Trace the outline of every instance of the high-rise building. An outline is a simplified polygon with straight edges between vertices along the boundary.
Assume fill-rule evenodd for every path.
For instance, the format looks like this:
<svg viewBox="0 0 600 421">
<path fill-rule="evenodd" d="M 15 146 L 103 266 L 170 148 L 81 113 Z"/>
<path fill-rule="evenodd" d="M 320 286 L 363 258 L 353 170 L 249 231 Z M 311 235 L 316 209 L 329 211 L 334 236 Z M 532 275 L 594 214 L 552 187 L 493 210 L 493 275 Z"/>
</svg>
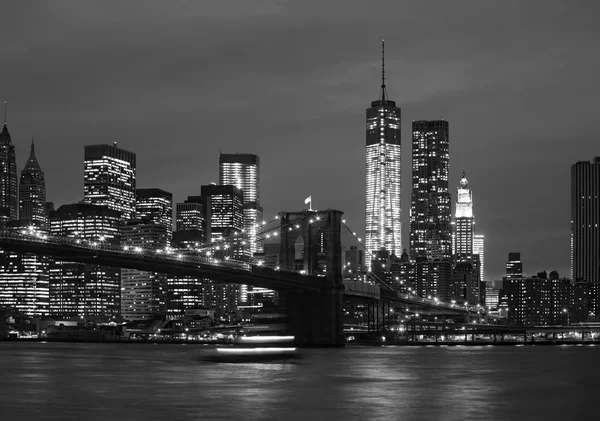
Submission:
<svg viewBox="0 0 600 421">
<path fill-rule="evenodd" d="M 15 148 L 11 141 L 11 137 L 8 130 L 5 116 L 4 125 L 0 137 L 0 216 L 0 227 L 5 226 L 7 222 L 18 220 L 18 207 L 17 172 Z"/>
<path fill-rule="evenodd" d="M 397 256 L 402 252 L 401 220 L 401 111 L 394 101 L 388 99 L 385 82 L 385 66 L 382 40 L 382 81 L 379 99 L 371 103 L 371 107 L 366 110 L 366 196 L 365 200 L 366 214 L 366 228 L 365 243 L 368 254 L 365 259 L 369 262 L 375 258 L 376 253 L 382 248 Z"/>
<path fill-rule="evenodd" d="M 206 239 L 208 241 L 225 237 L 229 237 L 235 234 L 241 234 L 243 227 L 243 198 L 242 191 L 238 188 L 232 185 L 218 185 L 212 184 L 201 186 L 201 195 L 206 206 L 206 224 L 207 228 Z"/>
<path fill-rule="evenodd" d="M 589 285 L 589 312 L 595 316 L 600 316 L 600 253 L 600 157 L 595 157 L 591 163 L 587 161 L 578 162 L 571 166 L 571 280 L 576 281 L 587 281 Z"/>
<path fill-rule="evenodd" d="M 473 239 L 473 254 L 479 256 L 480 267 L 479 270 L 479 276 L 481 283 L 486 281 L 485 277 L 484 264 L 484 234 L 474 234 Z"/>
<path fill-rule="evenodd" d="M 124 221 L 133 218 L 136 208 L 136 155 L 131 152 L 118 148 L 115 141 L 114 145 L 85 145 L 84 174 L 84 202 L 98 205 L 104 205 L 121 213 L 121 219 Z"/>
<path fill-rule="evenodd" d="M 120 268 L 60 261 L 52 261 L 49 268 L 50 314 L 57 317 L 88 316 L 118 316 L 120 311 Z M 69 237 L 80 240 L 104 242 L 118 245 L 120 241 L 120 230 L 122 213 L 104 206 L 81 203 L 76 203 L 62 206 L 50 213 L 50 235 Z"/>
<path fill-rule="evenodd" d="M 30 253 L 21 253 L 0 249 L 0 307 L 6 307 L 13 308 L 29 316 L 47 316 L 49 312 L 49 283 L 48 270 L 49 258 L 45 256 L 40 256 Z M 11 230 L 30 229 L 15 221 L 9 225 Z"/>
<path fill-rule="evenodd" d="M 441 259 L 449 259 L 451 255 L 451 210 L 450 195 L 448 187 L 449 163 L 449 126 L 447 121 L 439 120 L 435 121 L 413 121 L 412 126 L 413 137 L 412 150 L 412 186 L 410 224 L 410 250 L 412 258 Z"/>
<path fill-rule="evenodd" d="M 523 267 L 520 254 L 519 252 L 510 252 L 508 258 L 506 265 L 506 278 L 523 278 Z"/>
<path fill-rule="evenodd" d="M 263 251 L 262 241 L 258 241 L 258 228 L 263 219 L 263 209 L 260 203 L 260 163 L 258 155 L 241 153 L 229 154 L 221 154 L 219 158 L 219 185 L 231 185 L 235 186 L 242 191 L 243 199 L 243 227 L 249 250 L 252 255 Z"/>
<path fill-rule="evenodd" d="M 159 273 L 122 268 L 121 273 L 121 316 L 127 320 L 135 320 L 150 319 L 157 316 L 166 314 L 166 301 L 167 275 Z M 166 248 L 169 237 L 166 225 L 148 220 L 135 219 L 127 222 L 122 228 L 122 234 L 121 243 L 126 247 L 137 247 L 154 250 Z"/>
<path fill-rule="evenodd" d="M 39 228 L 46 229 L 48 216 L 47 210 L 45 178 L 35 155 L 34 143 L 32 138 L 30 155 L 26 164 L 21 174 L 19 189 L 19 220 L 26 225 L 34 225 Z"/>
<path fill-rule="evenodd" d="M 177 203 L 176 208 L 176 231 L 188 231 L 192 230 L 205 232 L 206 228 L 205 205 L 201 196 L 190 196 L 182 203 Z"/>
<path fill-rule="evenodd" d="M 171 240 L 173 229 L 173 202 L 172 193 L 156 188 L 136 189 L 136 203 L 135 214 L 136 219 L 141 219 L 147 223 L 150 222 L 165 227 L 167 234 L 167 245 L 169 245 Z"/>
<path fill-rule="evenodd" d="M 474 253 L 474 219 L 473 210 L 472 191 L 469 186 L 464 171 L 457 190 L 457 197 L 455 209 L 454 232 L 452 245 L 455 262 L 472 262 L 472 258 Z"/>
</svg>

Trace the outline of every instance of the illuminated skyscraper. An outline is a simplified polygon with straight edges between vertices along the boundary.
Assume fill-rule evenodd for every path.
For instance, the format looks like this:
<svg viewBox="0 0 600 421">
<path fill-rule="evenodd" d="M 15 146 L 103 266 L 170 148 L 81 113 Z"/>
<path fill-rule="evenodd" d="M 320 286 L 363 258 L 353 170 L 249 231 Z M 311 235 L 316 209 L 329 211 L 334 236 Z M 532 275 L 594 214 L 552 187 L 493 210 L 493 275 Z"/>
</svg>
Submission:
<svg viewBox="0 0 600 421">
<path fill-rule="evenodd" d="M 484 267 L 484 234 L 474 234 L 473 241 L 473 254 L 479 256 L 480 267 L 479 272 L 480 282 L 486 282 L 485 276 Z"/>
<path fill-rule="evenodd" d="M 206 236 L 207 242 L 218 238 L 229 238 L 228 249 L 219 251 L 220 258 L 227 257 L 238 260 L 244 260 L 249 258 L 242 234 L 243 220 L 243 197 L 240 189 L 232 185 L 218 185 L 212 184 L 201 186 L 201 194 L 203 201 L 206 205 L 206 223 L 207 227 Z M 211 295 L 215 298 L 213 305 L 216 313 L 222 316 L 235 312 L 239 303 L 247 300 L 246 293 L 246 288 L 235 284 L 218 284 L 212 281 L 204 283 L 206 287 L 210 286 Z"/>
<path fill-rule="evenodd" d="M 18 219 L 18 201 L 16 156 L 15 152 L 15 148 L 11 141 L 11 137 L 7 129 L 6 116 L 5 110 L 5 119 L 3 128 L 0 134 L 0 226 L 4 226 L 8 221 L 14 221 Z"/>
<path fill-rule="evenodd" d="M 166 314 L 166 301 L 167 275 L 161 273 L 122 268 L 121 273 L 121 316 L 127 320 L 138 320 L 147 319 Z M 141 220 L 137 219 L 128 221 L 122 228 L 121 244 L 127 247 L 138 247 L 151 250 L 164 249 L 168 244 L 168 237 L 167 227 L 163 224 L 155 223 L 150 219 Z"/>
<path fill-rule="evenodd" d="M 96 205 L 104 205 L 121 213 L 121 219 L 124 221 L 132 218 L 134 214 L 136 205 L 136 155 L 131 152 L 118 148 L 116 142 L 112 145 L 85 145 L 84 177 L 84 201 Z"/>
<path fill-rule="evenodd" d="M 592 163 L 585 161 L 578 162 L 571 167 L 571 281 L 585 281 L 589 283 L 589 312 L 600 317 L 600 191 L 600 157 L 595 157 Z"/>
<path fill-rule="evenodd" d="M 167 245 L 169 245 L 172 236 L 173 224 L 173 204 L 172 193 L 156 188 L 136 189 L 136 219 L 141 219 L 147 223 L 150 222 L 165 227 L 167 234 Z"/>
<path fill-rule="evenodd" d="M 50 263 L 50 277 L 49 281 L 50 297 L 50 314 L 59 317 L 86 316 L 117 316 L 120 311 L 120 268 L 70 262 L 55 261 Z M 120 240 L 121 213 L 103 206 L 81 203 L 62 206 L 50 213 L 50 235 L 69 237 L 79 239 L 110 243 L 118 245 Z"/>
<path fill-rule="evenodd" d="M 455 214 L 453 242 L 452 244 L 454 257 L 456 262 L 472 262 L 472 258 L 474 253 L 474 221 L 473 208 L 472 191 L 469 186 L 464 171 L 457 190 L 457 197 L 455 209 Z"/>
<path fill-rule="evenodd" d="M 32 139 L 30 154 L 29 158 L 21 174 L 19 189 L 19 220 L 26 225 L 31 224 L 46 230 L 47 220 L 46 187 L 44 174 L 35 156 L 34 143 Z"/>
<path fill-rule="evenodd" d="M 243 198 L 242 191 L 234 185 L 218 185 L 212 184 L 201 186 L 201 195 L 206 206 L 207 233 L 206 238 L 207 241 L 224 237 L 229 237 L 235 234 L 241 234 L 243 227 Z"/>
<path fill-rule="evenodd" d="M 45 256 L 40 256 L 30 253 L 20 253 L 0 249 L 0 307 L 14 308 L 29 316 L 47 316 L 49 312 L 49 283 L 48 270 L 49 258 Z M 15 225 L 13 229 L 18 230 L 22 229 L 17 222 L 9 225 Z"/>
<path fill-rule="evenodd" d="M 379 100 L 371 102 L 371 107 L 366 110 L 366 233 L 365 238 L 367 251 L 369 252 L 368 261 L 375 258 L 376 253 L 382 248 L 398 256 L 402 251 L 401 218 L 401 109 L 397 108 L 395 102 L 388 99 L 385 82 L 384 45 L 382 40 L 382 81 Z"/>
<path fill-rule="evenodd" d="M 443 120 L 435 121 L 413 121 L 412 126 L 413 135 L 412 152 L 412 186 L 410 224 L 410 250 L 412 258 L 441 259 L 449 259 L 451 255 L 451 210 L 450 195 L 448 187 L 449 163 L 449 129 L 448 122 Z"/>
<path fill-rule="evenodd" d="M 252 255 L 258 252 L 262 252 L 262 242 L 257 242 L 257 224 L 262 224 L 263 214 L 263 209 L 260 203 L 260 161 L 258 155 L 241 153 L 231 154 L 221 154 L 219 158 L 219 185 L 231 185 L 235 186 L 242 191 L 243 197 L 243 226 L 244 232 L 248 241 L 249 250 Z"/>
</svg>

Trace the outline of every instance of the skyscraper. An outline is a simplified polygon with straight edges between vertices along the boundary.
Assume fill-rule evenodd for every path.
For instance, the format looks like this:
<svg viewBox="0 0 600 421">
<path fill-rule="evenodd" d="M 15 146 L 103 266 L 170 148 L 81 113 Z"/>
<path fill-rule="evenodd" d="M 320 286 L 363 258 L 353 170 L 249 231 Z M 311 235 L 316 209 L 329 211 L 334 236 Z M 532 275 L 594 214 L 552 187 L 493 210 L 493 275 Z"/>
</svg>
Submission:
<svg viewBox="0 0 600 421">
<path fill-rule="evenodd" d="M 484 234 L 474 234 L 473 243 L 473 254 L 479 256 L 480 267 L 479 272 L 480 282 L 486 282 L 484 267 Z"/>
<path fill-rule="evenodd" d="M 5 110 L 5 119 L 3 128 L 0 134 L 0 226 L 4 226 L 9 221 L 13 221 L 18 219 L 17 178 L 17 172 L 15 148 L 11 141 L 11 137 L 8 130 L 6 120 L 6 107 Z"/>
<path fill-rule="evenodd" d="M 464 171 L 457 190 L 457 197 L 455 209 L 454 234 L 454 240 L 452 244 L 454 257 L 456 262 L 472 262 L 472 258 L 474 253 L 474 219 L 473 210 L 472 191 L 469 186 Z"/>
<path fill-rule="evenodd" d="M 450 195 L 448 187 L 449 165 L 449 126 L 447 121 L 441 120 L 435 121 L 413 121 L 412 126 L 413 135 L 412 152 L 412 186 L 410 224 L 410 249 L 412 258 L 441 259 L 451 258 L 451 210 Z"/>
<path fill-rule="evenodd" d="M 388 99 L 386 90 L 385 79 L 384 45 L 382 40 L 382 81 L 379 99 L 371 103 L 371 107 L 366 110 L 366 196 L 365 200 L 366 214 L 366 233 L 365 238 L 366 248 L 369 253 L 368 262 L 375 258 L 376 252 L 383 248 L 393 254 L 398 255 L 402 252 L 401 218 L 401 109 L 397 108 L 395 102 Z"/>
<path fill-rule="evenodd" d="M 224 237 L 229 237 L 235 234 L 241 234 L 243 227 L 243 198 L 242 191 L 238 188 L 232 185 L 218 185 L 213 184 L 201 186 L 201 195 L 206 206 L 207 233 L 206 238 L 207 241 Z"/>
<path fill-rule="evenodd" d="M 120 311 L 120 268 L 70 262 L 52 261 L 49 268 L 50 310 L 51 315 L 61 317 L 84 316 L 117 316 Z M 50 213 L 50 231 L 52 236 L 60 236 L 111 243 L 118 245 L 120 240 L 121 213 L 103 206 L 81 203 L 76 203 L 62 206 Z"/>
<path fill-rule="evenodd" d="M 249 250 L 252 255 L 258 252 L 262 252 L 262 242 L 257 241 L 257 225 L 261 223 L 263 218 L 263 209 L 260 203 L 260 163 L 258 155 L 241 153 L 231 154 L 221 154 L 219 158 L 219 184 L 224 185 L 233 185 L 242 191 L 243 199 L 243 228 L 248 241 Z"/>
<path fill-rule="evenodd" d="M 48 216 L 47 214 L 45 178 L 35 155 L 34 143 L 32 138 L 30 155 L 26 164 L 21 174 L 19 189 L 19 220 L 28 225 L 35 225 L 40 228 L 46 229 Z"/>
<path fill-rule="evenodd" d="M 158 315 L 166 314 L 166 301 L 167 275 L 161 273 L 122 268 L 121 273 L 121 316 L 127 320 L 136 320 L 149 319 Z M 127 222 L 122 228 L 121 244 L 127 247 L 138 247 L 153 250 L 165 248 L 168 244 L 168 234 L 166 225 L 147 220 L 134 219 Z"/>
<path fill-rule="evenodd" d="M 510 252 L 508 258 L 506 265 L 506 278 L 511 279 L 518 279 L 523 277 L 523 268 L 520 253 L 516 252 Z"/>
<path fill-rule="evenodd" d="M 131 152 L 118 148 L 115 141 L 114 145 L 85 145 L 84 178 L 84 201 L 96 205 L 105 205 L 112 209 L 120 212 L 122 221 L 133 218 L 136 202 L 136 155 Z"/>
<path fill-rule="evenodd" d="M 592 163 L 585 161 L 578 162 L 571 166 L 571 280 L 576 281 L 582 280 L 589 283 L 589 312 L 596 316 L 600 316 L 600 227 L 600 157 L 595 157 Z"/>
<path fill-rule="evenodd" d="M 167 245 L 170 244 L 173 228 L 173 204 L 172 193 L 156 188 L 136 189 L 136 204 L 135 211 L 136 219 L 140 219 L 146 222 L 150 222 L 165 227 L 167 234 Z"/>
</svg>

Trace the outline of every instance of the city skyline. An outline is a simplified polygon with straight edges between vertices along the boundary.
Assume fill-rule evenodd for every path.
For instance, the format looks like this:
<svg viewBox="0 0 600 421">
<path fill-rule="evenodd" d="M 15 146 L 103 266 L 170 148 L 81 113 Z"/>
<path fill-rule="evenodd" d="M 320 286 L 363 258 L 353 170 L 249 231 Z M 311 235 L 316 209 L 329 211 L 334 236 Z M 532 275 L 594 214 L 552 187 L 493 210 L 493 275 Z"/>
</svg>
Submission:
<svg viewBox="0 0 600 421">
<path fill-rule="evenodd" d="M 17 154 L 17 169 L 23 168 L 32 135 L 36 137 L 36 152 L 45 169 L 49 200 L 59 205 L 81 201 L 82 145 L 117 142 L 139 156 L 138 188 L 157 187 L 173 192 L 175 202 L 199 193 L 200 185 L 219 180 L 213 164 L 220 148 L 227 152 L 246 151 L 262 156 L 262 205 L 267 209 L 266 220 L 282 209 L 302 209 L 303 199 L 311 194 L 318 209 L 329 207 L 342 209 L 349 224 L 362 232 L 364 225 L 364 133 L 364 104 L 377 95 L 380 37 L 388 43 L 388 91 L 403 111 L 402 138 L 410 139 L 410 120 L 443 118 L 452 124 L 450 186 L 456 186 L 463 168 L 472 176 L 473 189 L 477 191 L 477 231 L 485 235 L 488 280 L 501 279 L 507 252 L 521 252 L 527 274 L 556 269 L 562 277 L 569 274 L 570 165 L 594 157 L 593 100 L 598 83 L 592 76 L 599 68 L 598 58 L 585 53 L 598 30 L 591 21 L 591 8 L 544 3 L 544 14 L 536 15 L 534 4 L 493 11 L 498 17 L 488 30 L 474 17 L 490 6 L 473 11 L 460 7 L 440 6 L 427 18 L 444 23 L 438 33 L 414 34 L 424 6 L 403 5 L 402 24 L 384 21 L 373 34 L 374 22 L 352 20 L 365 14 L 366 6 L 354 5 L 343 12 L 335 11 L 339 33 L 331 37 L 323 36 L 326 27 L 331 32 L 334 10 L 321 10 L 327 22 L 312 22 L 318 45 L 310 38 L 295 42 L 286 37 L 299 34 L 297 25 L 286 36 L 286 6 L 245 9 L 203 11 L 213 16 L 216 26 L 196 24 L 203 19 L 193 5 L 180 6 L 196 12 L 180 25 L 162 23 L 155 35 L 146 31 L 166 10 L 150 9 L 149 21 L 131 35 L 140 49 L 133 62 L 119 64 L 105 58 L 128 51 L 126 45 L 112 44 L 127 28 L 119 23 L 104 43 L 93 25 L 110 18 L 78 4 L 62 11 L 45 36 L 37 38 L 30 25 L 46 26 L 51 16 L 33 12 L 27 24 L 15 17 L 1 31 L 11 31 L 11 40 L 26 32 L 32 48 L 26 59 L 5 51 L 6 66 L 0 72 L 3 80 L 12 81 L 1 93 L 9 103 L 7 122 Z M 249 11 L 263 29 L 243 27 L 256 32 L 258 48 L 271 51 L 269 58 L 256 49 L 248 51 L 259 58 L 250 64 L 249 74 L 262 75 L 253 86 L 223 57 L 248 47 L 238 32 L 228 33 L 217 51 L 201 35 L 229 20 L 234 22 Z M 89 26 L 86 41 L 73 36 L 52 54 L 58 64 L 46 63 L 45 41 L 67 30 L 63 20 L 76 17 Z M 286 104 L 270 111 L 275 130 L 266 130 L 266 122 L 251 110 L 267 100 Z M 189 47 L 188 37 L 207 57 L 200 63 L 186 61 L 187 51 L 164 51 L 177 43 Z M 74 63 L 67 48 L 84 47 L 86 42 L 97 46 L 91 52 L 105 62 L 96 69 L 86 53 Z M 403 210 L 409 209 L 410 153 L 403 155 Z M 482 47 L 474 46 L 459 30 L 447 31 L 464 19 L 473 23 L 462 30 L 477 33 Z M 243 129 L 244 137 L 233 127 L 223 127 L 222 109 L 228 109 Z M 155 72 L 150 60 L 157 55 L 156 47 L 170 65 L 164 72 Z M 271 52 L 281 42 L 296 46 L 294 54 L 286 51 Z M 420 53 L 416 47 L 427 40 L 434 50 Z M 572 30 L 552 34 L 557 21 Z M 9 5 L 7 15 L 21 12 L 24 5 Z M 337 160 L 335 173 L 326 165 L 333 153 Z M 131 16 L 135 11 L 124 7 L 123 16 Z M 406 229 L 402 245 L 408 249 Z M 143 67 L 151 70 L 136 78 Z M 302 79 L 302 73 L 310 74 L 310 80 Z M 127 109 L 137 110 L 133 119 Z M 402 223 L 408 227 L 406 210 Z M 192 38 L 186 31 L 199 31 Z"/>
</svg>

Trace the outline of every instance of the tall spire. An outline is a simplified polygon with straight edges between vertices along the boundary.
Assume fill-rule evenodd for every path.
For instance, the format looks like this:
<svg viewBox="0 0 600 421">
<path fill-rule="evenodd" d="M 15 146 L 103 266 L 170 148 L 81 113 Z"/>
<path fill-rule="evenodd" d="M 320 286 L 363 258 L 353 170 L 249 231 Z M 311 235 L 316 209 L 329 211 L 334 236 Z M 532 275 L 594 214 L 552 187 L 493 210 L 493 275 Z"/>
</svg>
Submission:
<svg viewBox="0 0 600 421">
<path fill-rule="evenodd" d="M 32 135 L 31 148 L 30 155 L 35 155 L 34 148 L 34 138 Z"/>
<path fill-rule="evenodd" d="M 382 39 L 382 44 L 381 42 L 382 50 L 382 82 L 380 95 L 380 99 L 382 100 L 386 100 L 387 95 L 385 81 L 385 66 L 384 45 L 384 39 Z"/>
<path fill-rule="evenodd" d="M 8 135 L 7 122 L 7 103 L 5 100 L 4 105 L 4 123 L 2 131 L 2 134 Z"/>
</svg>

